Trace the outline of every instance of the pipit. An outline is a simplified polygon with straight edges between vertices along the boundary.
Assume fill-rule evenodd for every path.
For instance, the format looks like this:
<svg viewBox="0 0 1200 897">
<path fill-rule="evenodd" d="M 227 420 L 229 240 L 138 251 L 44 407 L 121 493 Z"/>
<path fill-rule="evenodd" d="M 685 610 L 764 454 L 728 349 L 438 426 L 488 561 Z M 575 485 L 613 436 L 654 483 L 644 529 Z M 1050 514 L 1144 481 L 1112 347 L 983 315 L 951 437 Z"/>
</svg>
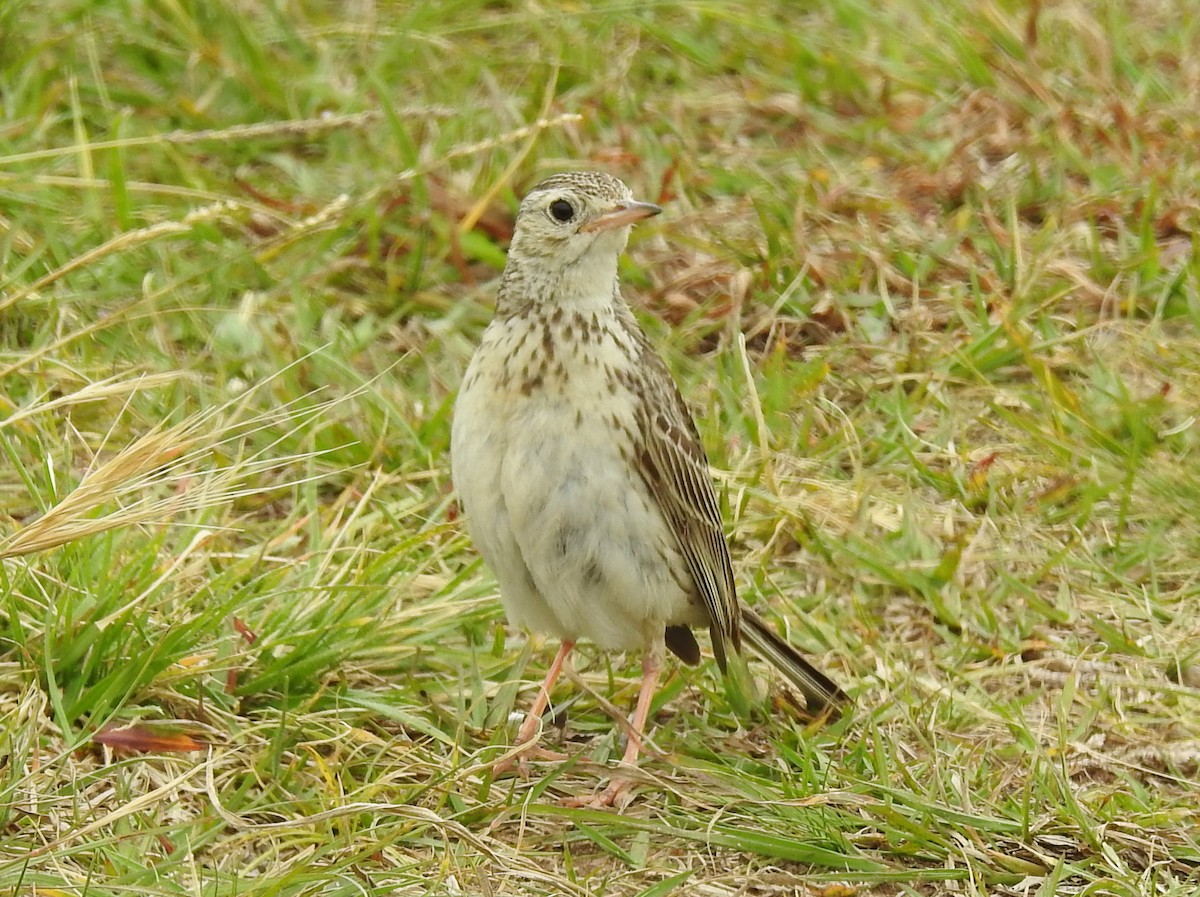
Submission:
<svg viewBox="0 0 1200 897">
<path fill-rule="evenodd" d="M 690 626 L 708 626 L 716 659 L 723 672 L 730 652 L 742 652 L 744 642 L 777 668 L 804 697 L 809 713 L 835 715 L 848 696 L 737 599 L 729 551 L 703 448 L 690 413 L 667 369 L 621 296 L 617 265 L 634 223 L 662 212 L 658 205 L 635 201 L 625 183 L 603 173 L 581 172 L 551 176 L 532 189 L 521 203 L 493 317 L 467 369 L 455 407 L 451 451 L 453 478 L 473 541 L 498 580 L 501 600 L 512 625 L 557 636 L 562 643 L 518 734 L 518 744 L 533 746 L 555 682 L 577 639 L 587 638 L 603 650 L 643 650 L 643 678 L 622 765 L 636 765 L 665 646 L 687 664 L 698 664 L 701 653 Z M 595 803 L 613 803 L 629 785 L 616 776 Z"/>
</svg>

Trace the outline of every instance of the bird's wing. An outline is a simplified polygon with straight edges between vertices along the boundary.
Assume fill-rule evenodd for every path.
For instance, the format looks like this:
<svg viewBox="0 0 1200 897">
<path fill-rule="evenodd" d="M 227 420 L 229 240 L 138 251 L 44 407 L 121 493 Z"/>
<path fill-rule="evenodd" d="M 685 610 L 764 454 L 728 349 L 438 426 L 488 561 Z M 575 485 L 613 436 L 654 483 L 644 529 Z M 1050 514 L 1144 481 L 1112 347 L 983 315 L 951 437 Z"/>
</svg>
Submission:
<svg viewBox="0 0 1200 897">
<path fill-rule="evenodd" d="M 694 421 L 664 364 L 646 340 L 641 361 L 645 380 L 638 412 L 639 443 L 634 461 L 640 474 L 671 529 L 697 589 L 710 616 L 714 648 L 721 670 L 726 669 L 725 650 L 731 643 L 736 651 L 740 645 L 739 615 L 730 555 L 706 457 Z"/>
<path fill-rule="evenodd" d="M 850 698 L 830 679 L 810 664 L 797 650 L 772 631 L 763 620 L 737 602 L 729 552 L 705 454 L 693 420 L 663 362 L 655 355 L 643 357 L 644 387 L 638 412 L 641 438 L 636 457 L 639 472 L 671 528 L 698 591 L 711 617 L 713 648 L 722 671 L 726 670 L 726 646 L 740 650 L 743 629 L 754 651 L 774 665 L 803 696 L 810 714 L 828 713 L 834 719 Z"/>
</svg>

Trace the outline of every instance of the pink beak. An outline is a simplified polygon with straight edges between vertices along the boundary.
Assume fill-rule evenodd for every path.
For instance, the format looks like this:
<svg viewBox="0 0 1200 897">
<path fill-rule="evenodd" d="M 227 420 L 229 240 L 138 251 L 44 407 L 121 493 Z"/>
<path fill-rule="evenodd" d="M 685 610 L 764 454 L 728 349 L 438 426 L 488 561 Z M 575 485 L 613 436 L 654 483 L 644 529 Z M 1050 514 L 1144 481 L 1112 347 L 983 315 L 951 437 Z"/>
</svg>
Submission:
<svg viewBox="0 0 1200 897">
<path fill-rule="evenodd" d="M 660 214 L 663 210 L 660 206 L 650 203 L 631 200 L 623 200 L 604 213 L 579 227 L 579 232 L 599 232 L 633 224 L 641 220 Z"/>
</svg>

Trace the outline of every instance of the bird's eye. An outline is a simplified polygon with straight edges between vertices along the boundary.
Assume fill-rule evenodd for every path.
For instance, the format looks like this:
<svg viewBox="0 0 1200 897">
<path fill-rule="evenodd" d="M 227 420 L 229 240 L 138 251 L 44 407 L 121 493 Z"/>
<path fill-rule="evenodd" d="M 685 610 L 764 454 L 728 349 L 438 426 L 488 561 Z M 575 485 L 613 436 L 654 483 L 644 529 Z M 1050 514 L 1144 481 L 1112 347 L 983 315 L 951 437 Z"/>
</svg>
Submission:
<svg viewBox="0 0 1200 897">
<path fill-rule="evenodd" d="M 549 212 L 553 219 L 560 223 L 565 223 L 571 220 L 575 214 L 575 210 L 572 204 L 568 201 L 564 199 L 555 199 L 549 206 Z"/>
</svg>

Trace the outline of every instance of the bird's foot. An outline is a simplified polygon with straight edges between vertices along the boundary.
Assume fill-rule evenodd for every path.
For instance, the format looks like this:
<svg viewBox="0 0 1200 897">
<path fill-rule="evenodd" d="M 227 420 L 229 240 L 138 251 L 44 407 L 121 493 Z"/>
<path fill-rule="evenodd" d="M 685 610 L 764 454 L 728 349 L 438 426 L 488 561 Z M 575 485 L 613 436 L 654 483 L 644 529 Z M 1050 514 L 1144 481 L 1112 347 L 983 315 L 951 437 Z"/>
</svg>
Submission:
<svg viewBox="0 0 1200 897">
<path fill-rule="evenodd" d="M 529 766 L 529 761 L 548 762 L 562 762 L 569 759 L 569 755 L 559 752 L 552 751 L 537 745 L 533 745 L 525 749 L 513 752 L 503 757 L 492 766 L 493 779 L 516 769 L 521 778 L 528 778 L 530 773 Z"/>
<path fill-rule="evenodd" d="M 632 791 L 637 782 L 635 778 L 624 775 L 619 772 L 613 776 L 606 788 L 602 791 L 596 794 L 566 798 L 559 802 L 563 806 L 573 808 L 580 808 L 603 809 L 614 808 L 621 809 L 631 803 L 633 798 Z"/>
</svg>

